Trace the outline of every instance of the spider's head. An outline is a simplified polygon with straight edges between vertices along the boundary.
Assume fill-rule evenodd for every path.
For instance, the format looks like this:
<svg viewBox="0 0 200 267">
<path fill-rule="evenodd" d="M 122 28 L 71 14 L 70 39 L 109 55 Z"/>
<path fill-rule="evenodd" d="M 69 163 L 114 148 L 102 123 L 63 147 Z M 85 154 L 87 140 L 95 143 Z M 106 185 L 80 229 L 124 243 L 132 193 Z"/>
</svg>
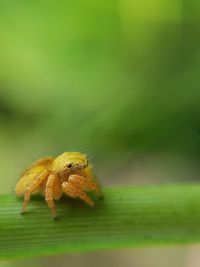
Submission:
<svg viewBox="0 0 200 267">
<path fill-rule="evenodd" d="M 81 170 L 87 167 L 88 165 L 87 159 L 85 155 L 78 152 L 72 152 L 68 154 L 71 154 L 69 155 L 68 155 L 66 163 L 66 166 L 65 166 L 67 169 L 72 171 Z"/>
<path fill-rule="evenodd" d="M 57 172 L 66 172 L 82 170 L 88 166 L 88 162 L 86 157 L 85 155 L 80 153 L 81 152 L 66 152 L 62 154 L 55 159 L 53 165 L 53 170 Z"/>
</svg>

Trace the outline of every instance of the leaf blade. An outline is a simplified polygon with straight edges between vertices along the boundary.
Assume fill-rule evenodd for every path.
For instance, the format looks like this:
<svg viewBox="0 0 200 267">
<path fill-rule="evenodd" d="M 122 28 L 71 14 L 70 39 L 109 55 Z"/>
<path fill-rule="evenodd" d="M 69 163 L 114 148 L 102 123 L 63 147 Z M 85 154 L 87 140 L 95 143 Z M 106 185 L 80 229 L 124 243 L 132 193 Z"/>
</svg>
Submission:
<svg viewBox="0 0 200 267">
<path fill-rule="evenodd" d="M 40 198 L 33 198 L 28 207 L 28 211 L 23 217 L 20 213 L 21 209 L 21 201 L 12 195 L 0 195 L 0 259 L 20 257 L 34 256 L 87 251 L 103 249 L 111 249 L 127 247 L 132 247 L 144 245 L 188 243 L 200 241 L 200 185 L 194 184 L 182 185 L 149 186 L 147 187 L 116 187 L 103 189 L 104 199 L 98 201 L 95 210 L 88 207 L 81 202 L 67 198 L 62 199 L 60 203 L 56 203 L 59 219 L 55 221 L 51 219 L 50 213 L 44 201 Z"/>
</svg>

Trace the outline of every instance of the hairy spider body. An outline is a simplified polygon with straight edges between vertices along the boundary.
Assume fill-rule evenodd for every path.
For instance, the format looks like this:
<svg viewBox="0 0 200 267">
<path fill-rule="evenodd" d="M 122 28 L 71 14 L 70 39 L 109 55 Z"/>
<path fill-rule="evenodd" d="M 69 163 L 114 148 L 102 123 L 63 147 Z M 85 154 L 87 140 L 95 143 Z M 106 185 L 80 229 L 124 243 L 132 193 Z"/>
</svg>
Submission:
<svg viewBox="0 0 200 267">
<path fill-rule="evenodd" d="M 20 196 L 24 196 L 24 200 L 22 208 L 22 212 L 26 212 L 25 211 L 29 201 L 32 194 L 41 193 L 45 195 L 45 199 L 49 208 L 50 208 L 53 217 L 56 217 L 56 210 L 54 200 L 59 200 L 63 193 L 73 198 L 79 198 L 86 202 L 89 206 L 94 207 L 94 201 L 88 196 L 87 192 L 92 191 L 99 197 L 101 196 L 101 192 L 99 187 L 96 182 L 92 173 L 91 165 L 88 165 L 87 159 L 85 155 L 78 152 L 66 152 L 55 158 L 51 157 L 43 158 L 37 161 L 28 169 L 24 173 L 17 184 L 15 188 L 16 195 Z"/>
</svg>

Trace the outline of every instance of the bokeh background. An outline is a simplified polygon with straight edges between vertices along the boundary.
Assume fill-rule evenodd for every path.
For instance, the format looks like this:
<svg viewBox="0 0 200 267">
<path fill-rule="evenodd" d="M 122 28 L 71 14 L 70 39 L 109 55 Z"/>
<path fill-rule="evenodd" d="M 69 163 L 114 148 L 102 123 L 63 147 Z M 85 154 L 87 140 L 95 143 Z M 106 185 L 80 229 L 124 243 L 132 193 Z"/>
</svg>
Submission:
<svg viewBox="0 0 200 267">
<path fill-rule="evenodd" d="M 193 0 L 114 0 L 101 1 L 97 0 L 49 1 L 1 0 L 0 5 L 0 169 L 1 173 L 0 184 L 0 193 L 12 193 L 21 172 L 37 158 L 49 155 L 56 155 L 68 150 L 85 152 L 94 164 L 96 173 L 104 186 L 132 184 L 171 183 L 186 181 L 198 181 L 200 177 L 199 159 L 200 151 L 200 2 Z M 70 266 L 74 267 L 85 266 L 98 266 L 103 262 L 105 266 L 158 266 L 195 267 L 200 266 L 200 248 L 195 246 L 152 248 L 58 256 L 12 262 L 0 263 L 0 267 L 17 266 Z"/>
</svg>

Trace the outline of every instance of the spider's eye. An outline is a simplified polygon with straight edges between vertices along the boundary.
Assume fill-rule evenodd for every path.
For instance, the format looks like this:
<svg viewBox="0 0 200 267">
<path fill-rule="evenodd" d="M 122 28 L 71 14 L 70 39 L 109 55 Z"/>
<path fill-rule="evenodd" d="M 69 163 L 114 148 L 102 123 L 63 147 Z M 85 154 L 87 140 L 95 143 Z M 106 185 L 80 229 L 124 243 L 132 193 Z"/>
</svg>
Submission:
<svg viewBox="0 0 200 267">
<path fill-rule="evenodd" d="M 70 163 L 66 166 L 69 168 L 73 167 L 72 166 L 72 164 Z"/>
</svg>

